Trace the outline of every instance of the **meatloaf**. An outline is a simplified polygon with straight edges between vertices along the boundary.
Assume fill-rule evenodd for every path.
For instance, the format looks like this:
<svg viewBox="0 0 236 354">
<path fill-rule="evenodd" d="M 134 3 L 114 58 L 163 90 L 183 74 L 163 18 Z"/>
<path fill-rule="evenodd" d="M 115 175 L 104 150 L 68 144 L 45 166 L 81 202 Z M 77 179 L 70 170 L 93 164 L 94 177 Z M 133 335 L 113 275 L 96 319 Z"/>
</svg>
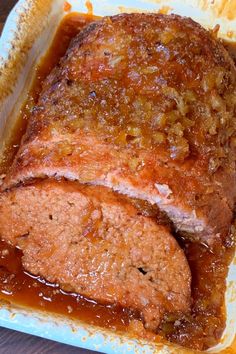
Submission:
<svg viewBox="0 0 236 354">
<path fill-rule="evenodd" d="M 150 218 L 140 215 L 129 201 L 104 187 L 82 186 L 75 182 L 49 180 L 36 182 L 30 185 L 14 188 L 1 194 L 0 199 L 0 235 L 13 245 L 21 248 L 23 252 L 23 266 L 31 273 L 42 276 L 51 282 L 60 284 L 61 288 L 67 291 L 76 292 L 103 303 L 117 303 L 125 307 L 135 309 L 142 315 L 146 328 L 155 330 L 164 314 L 178 312 L 185 313 L 189 311 L 191 292 L 190 288 L 191 276 L 187 261 L 181 249 L 166 227 L 157 224 Z"/>
<path fill-rule="evenodd" d="M 147 329 L 155 330 L 166 313 L 187 313 L 191 303 L 190 271 L 183 252 L 167 227 L 150 217 L 140 214 L 131 198 L 136 198 L 153 205 L 166 214 L 176 229 L 194 240 L 212 246 L 226 238 L 231 222 L 236 193 L 235 180 L 236 119 L 236 71 L 233 62 L 213 32 L 207 31 L 190 19 L 174 15 L 140 14 L 125 14 L 105 18 L 90 25 L 73 40 L 66 54 L 45 81 L 37 105 L 33 110 L 17 155 L 1 187 L 0 200 L 0 237 L 23 250 L 23 265 L 30 272 L 57 283 L 65 290 L 79 293 L 103 303 L 115 303 L 139 311 Z"/>
<path fill-rule="evenodd" d="M 33 110 L 26 133 L 14 162 L 3 186 L 3 191 L 33 178 L 62 177 L 84 183 L 107 186 L 118 192 L 156 204 L 171 219 L 176 229 L 188 234 L 195 240 L 211 245 L 227 236 L 231 220 L 236 192 L 235 184 L 236 112 L 236 70 L 232 60 L 213 32 L 207 31 L 190 19 L 172 15 L 150 14 L 124 14 L 112 17 L 107 17 L 90 25 L 73 40 L 65 56 L 45 81 L 37 106 Z"/>
</svg>

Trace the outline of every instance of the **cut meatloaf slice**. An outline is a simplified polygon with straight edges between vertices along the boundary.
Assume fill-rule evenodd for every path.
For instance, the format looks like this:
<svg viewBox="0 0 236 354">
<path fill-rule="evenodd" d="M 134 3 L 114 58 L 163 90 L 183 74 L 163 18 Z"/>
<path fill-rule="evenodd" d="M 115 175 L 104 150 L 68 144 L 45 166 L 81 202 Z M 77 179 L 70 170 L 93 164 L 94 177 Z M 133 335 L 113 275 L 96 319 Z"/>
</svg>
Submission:
<svg viewBox="0 0 236 354">
<path fill-rule="evenodd" d="M 46 80 L 37 106 L 30 119 L 27 131 L 12 167 L 3 185 L 5 189 L 31 178 L 50 176 L 64 177 L 86 183 L 108 186 L 119 192 L 154 203 L 169 216 L 178 230 L 192 233 L 194 239 L 212 245 L 216 239 L 223 239 L 229 230 L 236 193 L 235 182 L 236 98 L 236 71 L 233 62 L 224 48 L 212 35 L 192 20 L 173 15 L 143 14 L 125 14 L 113 17 L 107 17 L 91 25 L 74 39 L 66 55 Z"/>
<path fill-rule="evenodd" d="M 103 187 L 81 186 L 77 182 L 53 181 L 39 181 L 27 186 L 18 187 L 1 194 L 0 199 L 0 236 L 5 240 L 13 245 L 21 248 L 23 252 L 23 264 L 26 270 L 36 275 L 40 275 L 49 281 L 59 283 L 62 289 L 69 291 L 76 292 L 103 303 L 117 303 L 125 307 L 139 311 L 143 318 L 146 328 L 155 330 L 165 313 L 179 312 L 188 312 L 190 305 L 190 286 L 191 276 L 187 261 L 182 250 L 166 228 L 155 223 L 152 219 L 139 215 L 136 210 L 126 199 Z"/>
</svg>

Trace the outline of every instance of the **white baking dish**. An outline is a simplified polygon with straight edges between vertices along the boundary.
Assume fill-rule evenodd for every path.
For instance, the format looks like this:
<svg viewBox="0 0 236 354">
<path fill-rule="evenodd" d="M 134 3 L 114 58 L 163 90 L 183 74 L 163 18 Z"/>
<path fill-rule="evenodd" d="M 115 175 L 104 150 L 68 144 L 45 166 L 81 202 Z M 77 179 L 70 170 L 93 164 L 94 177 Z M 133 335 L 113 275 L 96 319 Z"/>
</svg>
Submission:
<svg viewBox="0 0 236 354">
<path fill-rule="evenodd" d="M 60 21 L 65 14 L 63 0 L 20 0 L 9 16 L 0 40 L 0 151 L 4 151 L 4 145 L 19 114 L 20 108 L 25 99 L 34 75 L 34 69 L 41 56 L 45 53 L 51 42 Z M 107 353 L 194 353 L 194 352 L 169 343 L 154 344 L 132 338 L 124 334 L 118 334 L 77 321 L 73 321 L 60 316 L 56 316 L 28 309 L 23 309 L 11 304 L 1 303 L 0 308 L 0 325 L 9 328 L 70 344 Z M 159 11 L 172 12 L 191 17 L 206 27 L 213 28 L 216 24 L 220 24 L 219 34 L 222 38 L 236 41 L 236 0 L 221 1 L 187 0 L 170 1 L 166 0 L 124 0 L 121 4 L 121 0 L 92 0 L 94 14 L 103 16 L 123 12 L 146 11 Z M 223 353 L 225 348 L 231 347 L 230 353 L 236 353 L 235 335 L 236 331 L 236 258 L 231 264 L 227 282 L 226 302 L 227 306 L 227 325 L 220 344 L 209 351 L 215 353 L 219 352 Z M 88 3 L 81 0 L 69 0 L 71 11 L 87 12 Z"/>
</svg>

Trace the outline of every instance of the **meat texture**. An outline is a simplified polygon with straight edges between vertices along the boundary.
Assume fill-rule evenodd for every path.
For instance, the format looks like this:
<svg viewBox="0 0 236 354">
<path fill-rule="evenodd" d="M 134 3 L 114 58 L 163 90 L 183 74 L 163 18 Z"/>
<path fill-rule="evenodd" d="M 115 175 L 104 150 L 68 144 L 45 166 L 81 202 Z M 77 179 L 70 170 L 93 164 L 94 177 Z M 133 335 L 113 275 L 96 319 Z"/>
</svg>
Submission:
<svg viewBox="0 0 236 354">
<path fill-rule="evenodd" d="M 53 177 L 63 177 L 83 183 L 106 186 L 127 195 L 145 200 L 158 206 L 173 222 L 177 230 L 192 234 L 193 239 L 212 245 L 218 239 L 224 239 L 228 232 L 235 198 L 236 96 L 236 72 L 233 62 L 219 41 L 214 38 L 215 34 L 207 31 L 190 19 L 172 15 L 148 14 L 124 14 L 113 17 L 107 17 L 89 26 L 73 40 L 65 56 L 45 81 L 39 101 L 32 114 L 27 131 L 12 167 L 2 188 L 9 188 L 32 178 Z"/>
<path fill-rule="evenodd" d="M 190 285 L 191 277 L 189 267 L 183 252 L 166 227 L 158 225 L 152 219 L 138 214 L 136 209 L 126 199 L 103 187 L 82 186 L 75 182 L 49 180 L 37 182 L 31 185 L 19 187 L 1 194 L 0 199 L 0 236 L 13 245 L 21 248 L 23 252 L 23 265 L 31 273 L 42 276 L 51 282 L 60 284 L 61 288 L 65 290 L 79 293 L 103 303 L 118 303 L 125 307 L 139 311 L 143 317 L 146 328 L 155 330 L 165 313 L 179 312 L 188 312 L 190 305 Z"/>
</svg>

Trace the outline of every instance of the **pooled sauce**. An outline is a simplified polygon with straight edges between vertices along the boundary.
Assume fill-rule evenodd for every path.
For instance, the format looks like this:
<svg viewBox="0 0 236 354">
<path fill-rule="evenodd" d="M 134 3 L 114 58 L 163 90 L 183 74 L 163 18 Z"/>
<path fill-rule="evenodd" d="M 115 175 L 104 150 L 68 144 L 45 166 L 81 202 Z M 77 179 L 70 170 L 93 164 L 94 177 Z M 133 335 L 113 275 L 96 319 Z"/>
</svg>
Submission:
<svg viewBox="0 0 236 354">
<path fill-rule="evenodd" d="M 193 278 L 192 283 L 192 313 L 188 316 L 167 316 L 162 323 L 158 333 L 169 340 L 188 347 L 203 350 L 215 345 L 219 340 L 225 326 L 225 320 L 224 297 L 226 286 L 225 282 L 229 264 L 234 252 L 233 242 L 229 239 L 224 246 L 219 246 L 212 252 L 205 246 L 180 240 L 181 245 L 184 250 L 190 266 Z M 26 306 L 64 315 L 113 330 L 126 331 L 131 321 L 139 318 L 136 313 L 115 305 L 108 306 L 99 304 L 82 296 L 74 294 L 68 294 L 62 291 L 57 284 L 49 284 L 41 278 L 32 276 L 23 270 L 21 262 L 22 252 L 13 248 L 4 242 L 0 240 L 0 299 Z M 22 111 L 3 164 L 0 169 L 1 174 L 6 172 L 17 150 L 28 119 L 34 106 L 37 102 L 42 86 L 42 82 L 65 53 L 70 41 L 83 27 L 98 18 L 89 15 L 69 14 L 62 22 L 55 37 L 53 44 L 37 70 L 36 77 L 32 90 L 29 94 L 26 104 Z M 143 206 L 144 212 L 152 214 L 152 210 L 146 210 L 149 206 Z"/>
</svg>

